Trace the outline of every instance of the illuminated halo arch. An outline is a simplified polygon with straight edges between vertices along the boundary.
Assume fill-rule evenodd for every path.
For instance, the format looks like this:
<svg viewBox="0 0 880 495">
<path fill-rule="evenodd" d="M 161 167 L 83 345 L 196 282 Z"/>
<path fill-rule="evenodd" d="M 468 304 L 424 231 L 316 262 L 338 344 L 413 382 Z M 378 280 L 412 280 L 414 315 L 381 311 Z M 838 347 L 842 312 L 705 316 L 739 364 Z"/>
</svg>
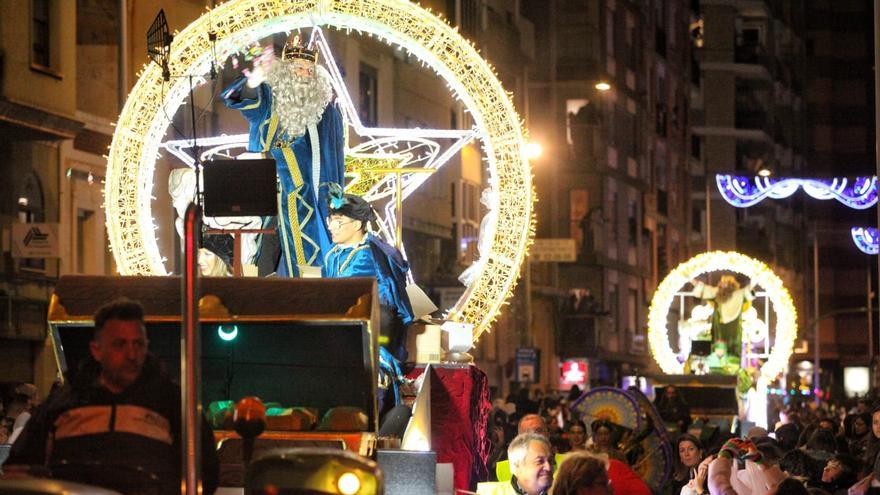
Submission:
<svg viewBox="0 0 880 495">
<path fill-rule="evenodd" d="M 170 55 L 171 74 L 208 74 L 213 51 L 207 33 L 216 32 L 216 57 L 222 61 L 242 47 L 272 34 L 317 25 L 368 33 L 409 51 L 441 76 L 472 115 L 487 158 L 490 185 L 496 193 L 492 208 L 496 216 L 486 233 L 492 241 L 490 251 L 481 255 L 479 274 L 448 314 L 447 319 L 473 324 L 475 338 L 492 324 L 505 300 L 511 295 L 521 264 L 534 235 L 533 209 L 534 194 L 530 167 L 523 151 L 525 143 L 521 123 L 511 100 L 486 61 L 481 58 L 474 46 L 438 17 L 413 3 L 397 0 L 307 0 L 294 2 L 271 0 L 233 0 L 207 12 L 174 37 Z M 163 88 L 161 68 L 152 63 L 143 69 L 119 117 L 109 154 L 105 190 L 108 236 L 121 275 L 167 275 L 158 246 L 151 211 L 153 179 L 159 144 L 169 126 L 167 115 L 174 115 L 188 93 L 188 78 L 175 78 Z"/>
<path fill-rule="evenodd" d="M 769 297 L 776 319 L 774 344 L 769 357 L 761 369 L 761 375 L 771 381 L 787 367 L 797 333 L 796 310 L 790 294 L 779 277 L 764 263 L 739 253 L 714 251 L 700 254 L 681 264 L 669 273 L 660 284 L 654 294 L 648 316 L 648 339 L 652 355 L 664 373 L 671 374 L 682 374 L 684 365 L 675 356 L 669 342 L 667 324 L 667 315 L 676 295 L 688 282 L 705 273 L 720 271 L 734 272 L 747 276 L 756 285 L 762 287 Z"/>
</svg>

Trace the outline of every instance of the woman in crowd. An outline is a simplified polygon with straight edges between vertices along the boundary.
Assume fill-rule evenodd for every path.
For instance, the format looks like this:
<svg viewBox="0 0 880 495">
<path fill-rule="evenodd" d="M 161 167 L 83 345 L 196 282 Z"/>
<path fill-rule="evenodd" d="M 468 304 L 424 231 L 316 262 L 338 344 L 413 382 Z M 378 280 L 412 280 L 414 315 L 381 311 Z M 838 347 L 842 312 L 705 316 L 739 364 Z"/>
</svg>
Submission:
<svg viewBox="0 0 880 495">
<path fill-rule="evenodd" d="M 566 433 L 566 438 L 568 442 L 568 451 L 572 452 L 581 451 L 586 451 L 586 425 L 581 421 L 577 420 L 571 424 Z"/>
<path fill-rule="evenodd" d="M 669 489 L 666 493 L 673 495 L 679 495 L 682 491 L 682 487 L 688 484 L 690 480 L 695 479 L 697 475 L 697 469 L 703 459 L 703 446 L 699 439 L 692 435 L 688 434 L 681 434 L 676 441 L 674 452 L 677 452 L 677 461 L 669 485 Z"/>
<path fill-rule="evenodd" d="M 601 419 L 591 422 L 591 428 L 592 434 L 591 441 L 588 448 L 592 453 L 605 454 L 612 458 L 626 462 L 624 455 L 619 449 L 616 442 L 614 428 L 610 422 Z"/>
<path fill-rule="evenodd" d="M 813 485 L 835 495 L 846 494 L 848 489 L 858 481 L 858 475 L 861 467 L 858 459 L 846 454 L 835 454 L 825 465 L 822 472 L 820 481 Z"/>
<path fill-rule="evenodd" d="M 861 460 L 862 459 L 871 443 L 875 440 L 871 431 L 871 416 L 867 413 L 856 413 L 848 416 L 845 422 L 845 434 L 848 441 L 849 454 Z"/>
<path fill-rule="evenodd" d="M 871 434 L 870 439 L 867 443 L 862 459 L 863 464 L 869 468 L 874 465 L 875 461 L 880 450 L 880 408 L 874 408 L 871 414 Z"/>
<path fill-rule="evenodd" d="M 613 493 L 608 475 L 606 462 L 584 451 L 577 451 L 567 455 L 555 474 L 550 493 L 554 495 L 609 495 Z"/>
<path fill-rule="evenodd" d="M 669 424 L 674 424 L 680 433 L 685 433 L 692 420 L 689 408 L 674 386 L 668 386 L 664 390 L 655 400 L 655 405 L 662 419 Z"/>
</svg>

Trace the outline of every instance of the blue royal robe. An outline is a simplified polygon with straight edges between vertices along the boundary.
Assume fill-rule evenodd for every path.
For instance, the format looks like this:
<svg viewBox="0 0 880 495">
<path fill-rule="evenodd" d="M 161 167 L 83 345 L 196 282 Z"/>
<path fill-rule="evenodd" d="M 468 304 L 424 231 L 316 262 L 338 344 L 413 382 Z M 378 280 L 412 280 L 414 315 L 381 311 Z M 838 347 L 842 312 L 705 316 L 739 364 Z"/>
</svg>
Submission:
<svg viewBox="0 0 880 495">
<path fill-rule="evenodd" d="M 397 321 L 382 327 L 392 327 L 385 335 L 390 340 L 385 344 L 393 356 L 401 361 L 406 361 L 405 338 L 405 329 L 414 319 L 413 311 L 406 290 L 406 275 L 409 270 L 409 265 L 398 250 L 373 234 L 368 233 L 363 243 L 353 247 L 342 247 L 334 244 L 326 254 L 322 268 L 322 276 L 328 278 L 363 277 L 372 277 L 376 279 L 380 306 L 390 309 Z"/>
<path fill-rule="evenodd" d="M 314 187 L 313 172 L 312 132 L 308 131 L 290 143 L 289 137 L 279 124 L 278 117 L 272 111 L 273 102 L 271 89 L 265 82 L 256 89 L 256 98 L 246 98 L 241 94 L 247 79 L 240 78 L 222 93 L 227 107 L 241 111 L 249 125 L 249 137 L 248 152 L 268 153 L 276 162 L 276 168 L 281 188 L 278 198 L 278 221 L 281 256 L 276 272 L 280 276 L 299 276 L 298 265 L 320 266 L 324 255 L 332 245 L 325 221 L 329 214 L 327 204 L 317 199 L 322 196 Z M 344 186 L 344 137 L 342 116 L 337 107 L 331 102 L 326 108 L 317 126 L 320 169 L 318 184 L 333 182 Z"/>
<path fill-rule="evenodd" d="M 402 375 L 398 363 L 406 360 L 406 327 L 415 319 L 406 290 L 406 274 L 409 269 L 409 265 L 398 250 L 369 232 L 363 242 L 354 247 L 344 247 L 334 244 L 326 254 L 322 268 L 322 276 L 328 278 L 371 277 L 376 279 L 380 305 L 383 309 L 383 319 L 381 331 L 387 340 L 379 349 L 379 359 L 380 377 L 384 374 L 387 378 L 387 386 L 392 394 L 387 400 L 381 393 L 379 397 L 379 409 L 386 412 L 386 407 L 401 404 L 398 385 Z M 387 311 L 393 321 L 385 321 Z M 386 402 L 393 399 L 393 403 Z"/>
</svg>

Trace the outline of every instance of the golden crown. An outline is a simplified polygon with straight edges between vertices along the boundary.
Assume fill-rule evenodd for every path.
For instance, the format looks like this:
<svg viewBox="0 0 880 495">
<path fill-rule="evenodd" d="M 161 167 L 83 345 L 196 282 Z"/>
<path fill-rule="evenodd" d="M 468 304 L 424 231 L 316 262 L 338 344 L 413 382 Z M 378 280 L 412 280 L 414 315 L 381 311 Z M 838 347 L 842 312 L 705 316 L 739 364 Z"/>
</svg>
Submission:
<svg viewBox="0 0 880 495">
<path fill-rule="evenodd" d="M 291 38 L 289 38 L 282 51 L 282 61 L 289 61 L 297 59 L 306 60 L 317 64 L 318 52 L 305 46 L 297 35 Z"/>
</svg>

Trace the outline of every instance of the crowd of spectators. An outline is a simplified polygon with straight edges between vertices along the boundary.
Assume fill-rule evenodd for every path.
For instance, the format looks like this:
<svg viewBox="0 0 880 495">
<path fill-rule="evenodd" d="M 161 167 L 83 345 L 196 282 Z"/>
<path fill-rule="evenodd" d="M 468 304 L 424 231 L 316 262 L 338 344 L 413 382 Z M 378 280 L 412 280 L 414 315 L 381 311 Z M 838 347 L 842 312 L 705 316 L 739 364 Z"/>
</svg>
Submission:
<svg viewBox="0 0 880 495">
<path fill-rule="evenodd" d="M 12 444 L 19 436 L 37 403 L 37 389 L 33 384 L 20 382 L 7 382 L 0 385 L 0 444 Z"/>
<path fill-rule="evenodd" d="M 636 470 L 620 428 L 601 419 L 584 424 L 569 408 L 580 395 L 579 389 L 564 395 L 524 389 L 505 399 L 496 399 L 490 419 L 492 450 L 489 469 L 491 480 L 505 485 L 511 477 L 515 480 L 518 467 L 506 460 L 510 441 L 526 433 L 544 437 L 550 447 L 548 458 L 554 466 L 553 484 L 536 491 L 522 490 L 533 494 L 602 493 L 648 493 L 672 495 L 722 494 L 726 495 L 805 494 L 880 494 L 880 401 L 868 397 L 845 403 L 826 401 L 816 404 L 810 400 L 792 401 L 770 415 L 778 422 L 766 428 L 742 424 L 735 435 L 707 427 L 711 422 L 691 415 L 685 402 L 672 391 L 666 391 L 654 403 L 666 423 L 675 464 L 665 485 L 648 487 L 633 478 Z M 479 493 L 503 493 L 483 490 Z"/>
</svg>

